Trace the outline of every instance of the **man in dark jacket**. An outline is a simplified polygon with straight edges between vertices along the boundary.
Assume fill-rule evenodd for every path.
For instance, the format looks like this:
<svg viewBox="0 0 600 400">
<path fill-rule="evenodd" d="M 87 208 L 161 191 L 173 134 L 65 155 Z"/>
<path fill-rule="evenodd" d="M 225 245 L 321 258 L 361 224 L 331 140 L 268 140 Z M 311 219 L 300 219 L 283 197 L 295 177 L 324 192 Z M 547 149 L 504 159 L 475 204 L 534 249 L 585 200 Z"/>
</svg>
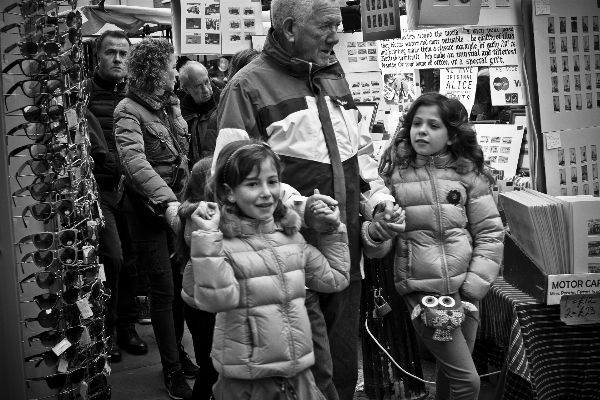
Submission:
<svg viewBox="0 0 600 400">
<path fill-rule="evenodd" d="M 88 110 L 95 118 L 87 122 L 100 129 L 106 145 L 101 158 L 92 154 L 95 161 L 93 173 L 98 185 L 102 211 L 105 218 L 105 227 L 99 232 L 99 258 L 105 269 L 106 285 L 111 291 L 112 295 L 107 303 L 108 313 L 106 326 L 107 334 L 112 336 L 117 329 L 119 346 L 132 354 L 145 354 L 148 350 L 147 345 L 138 335 L 133 324 L 123 323 L 122 319 L 129 319 L 129 315 L 137 319 L 137 310 L 135 306 L 135 288 L 128 288 L 130 273 L 134 260 L 125 215 L 118 210 L 118 188 L 121 177 L 113 129 L 113 113 L 118 103 L 125 98 L 127 69 L 126 61 L 130 48 L 130 42 L 126 34 L 120 31 L 106 31 L 97 39 L 96 48 L 98 65 L 93 77 L 84 83 L 85 90 L 89 95 Z M 122 358 L 119 349 L 115 344 L 110 352 L 112 361 L 117 362 Z"/>
<path fill-rule="evenodd" d="M 342 20 L 338 0 L 273 0 L 271 7 L 272 28 L 269 32 L 261 55 L 233 77 L 224 89 L 218 110 L 219 130 L 214 159 L 226 143 L 251 137 L 267 141 L 282 160 L 285 166 L 281 181 L 292 186 L 303 196 L 310 196 L 316 188 L 323 194 L 334 198 L 339 205 L 342 222 L 347 224 L 351 258 L 350 286 L 337 294 L 323 294 L 307 290 L 306 303 L 312 328 L 316 364 L 311 369 L 318 387 L 329 400 L 349 400 L 353 398 L 358 375 L 358 351 L 359 307 L 361 292 L 361 226 L 359 218 L 361 192 L 368 192 L 364 209 L 368 218 L 377 204 L 386 204 L 386 214 L 392 210 L 393 198 L 385 190 L 377 173 L 377 164 L 372 157 L 373 148 L 367 122 L 361 119 L 342 69 L 332 51 L 338 42 L 337 31 Z M 303 233 L 310 244 L 318 238 L 314 230 L 303 229 Z M 379 241 L 390 236 L 385 226 L 386 237 L 379 231 L 371 238 Z"/>
<path fill-rule="evenodd" d="M 201 63 L 194 61 L 188 61 L 179 70 L 180 87 L 185 93 L 181 100 L 181 109 L 182 115 L 188 124 L 188 131 L 191 136 L 190 151 L 189 159 L 192 165 L 201 159 L 213 154 L 217 137 L 216 126 L 212 127 L 208 125 L 210 117 L 216 110 L 219 100 L 219 90 L 214 84 L 210 78 L 206 69 Z"/>
</svg>

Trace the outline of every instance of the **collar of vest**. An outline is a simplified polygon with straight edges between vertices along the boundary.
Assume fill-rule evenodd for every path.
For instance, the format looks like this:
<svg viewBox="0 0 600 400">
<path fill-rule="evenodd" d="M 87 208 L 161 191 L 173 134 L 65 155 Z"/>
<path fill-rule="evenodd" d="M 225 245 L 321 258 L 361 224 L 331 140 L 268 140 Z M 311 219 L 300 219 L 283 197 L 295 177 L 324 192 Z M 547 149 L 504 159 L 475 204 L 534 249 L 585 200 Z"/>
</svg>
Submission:
<svg viewBox="0 0 600 400">
<path fill-rule="evenodd" d="M 125 90 L 127 83 L 127 78 L 123 82 L 119 83 L 113 80 L 107 80 L 100 76 L 100 75 L 97 69 L 94 73 L 93 78 L 94 83 L 101 87 L 103 89 L 117 92 Z"/>
</svg>

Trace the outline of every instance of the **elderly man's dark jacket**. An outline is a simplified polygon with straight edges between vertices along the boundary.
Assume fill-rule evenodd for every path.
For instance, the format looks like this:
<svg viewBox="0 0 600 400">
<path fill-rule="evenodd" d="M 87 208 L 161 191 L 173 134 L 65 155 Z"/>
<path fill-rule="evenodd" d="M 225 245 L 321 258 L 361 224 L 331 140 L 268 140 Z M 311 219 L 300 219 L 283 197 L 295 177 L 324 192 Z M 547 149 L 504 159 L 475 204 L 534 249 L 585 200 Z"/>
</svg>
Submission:
<svg viewBox="0 0 600 400">
<path fill-rule="evenodd" d="M 215 147 L 217 135 L 216 124 L 209 124 L 209 120 L 212 114 L 216 112 L 220 96 L 220 90 L 211 82 L 213 94 L 211 98 L 205 103 L 198 105 L 190 94 L 186 93 L 181 98 L 181 112 L 188 125 L 188 131 L 191 136 L 190 149 L 188 158 L 190 159 L 190 167 L 196 162 L 203 158 L 208 157 L 213 155 Z"/>
</svg>

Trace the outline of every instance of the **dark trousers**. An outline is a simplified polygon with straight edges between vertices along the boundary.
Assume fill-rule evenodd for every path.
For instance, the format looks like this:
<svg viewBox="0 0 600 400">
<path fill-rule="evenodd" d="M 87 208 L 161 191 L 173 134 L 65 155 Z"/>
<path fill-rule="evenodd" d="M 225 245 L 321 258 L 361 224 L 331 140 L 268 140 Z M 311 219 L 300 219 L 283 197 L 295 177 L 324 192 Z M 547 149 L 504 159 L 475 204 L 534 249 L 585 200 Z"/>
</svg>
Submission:
<svg viewBox="0 0 600 400">
<path fill-rule="evenodd" d="M 168 237 L 171 233 L 166 226 L 157 224 L 146 218 L 139 216 L 134 212 L 127 212 L 127 219 L 133 247 L 136 256 L 135 269 L 138 275 L 146 275 L 149 281 L 150 303 L 150 311 L 154 333 L 156 338 L 164 374 L 166 375 L 174 371 L 181 371 L 181 366 L 179 360 L 173 316 L 174 289 L 172 272 L 169 254 Z M 137 285 L 137 276 L 132 287 L 132 293 L 135 293 Z M 125 210 L 131 210 L 130 205 L 125 204 Z"/>
<path fill-rule="evenodd" d="M 181 263 L 178 261 L 176 256 L 171 257 L 171 258 L 171 266 L 174 289 L 173 312 L 174 326 L 177 345 L 180 345 L 184 334 L 184 320 L 185 322 L 184 310 L 186 305 L 181 296 L 183 274 L 181 272 Z M 174 250 L 170 253 L 173 254 Z"/>
<path fill-rule="evenodd" d="M 111 292 L 111 297 L 107 302 L 107 313 L 106 328 L 107 334 L 111 335 L 116 325 L 118 314 L 118 303 L 129 304 L 135 297 L 135 293 L 119 291 L 120 282 L 129 279 L 129 274 L 121 273 L 130 269 L 134 263 L 135 257 L 132 247 L 125 214 L 118 210 L 118 193 L 114 191 L 100 191 L 100 206 L 105 219 L 105 226 L 99 231 L 99 244 L 98 248 L 99 262 L 103 264 L 106 277 L 105 285 Z"/>
<path fill-rule="evenodd" d="M 210 356 L 216 315 L 190 306 L 185 303 L 185 318 L 192 337 L 194 348 L 196 362 L 200 369 L 199 375 L 194 384 L 192 400 L 210 400 L 212 393 L 212 388 L 218 378 L 218 372 L 213 368 L 212 360 Z"/>
</svg>

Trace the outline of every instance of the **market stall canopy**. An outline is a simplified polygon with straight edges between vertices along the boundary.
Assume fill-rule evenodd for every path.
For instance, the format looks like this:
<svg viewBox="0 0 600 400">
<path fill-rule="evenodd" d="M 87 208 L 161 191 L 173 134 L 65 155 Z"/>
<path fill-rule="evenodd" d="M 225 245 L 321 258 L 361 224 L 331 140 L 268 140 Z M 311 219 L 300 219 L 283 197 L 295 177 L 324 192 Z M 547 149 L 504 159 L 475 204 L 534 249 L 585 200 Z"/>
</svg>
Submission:
<svg viewBox="0 0 600 400">
<path fill-rule="evenodd" d="M 95 34 L 107 23 L 112 24 L 129 33 L 137 32 L 140 28 L 147 24 L 171 25 L 171 9 L 167 8 L 151 8 L 130 6 L 112 5 L 106 5 L 102 8 L 95 6 L 84 6 L 80 8 L 82 12 L 88 20 L 82 25 L 81 34 L 84 36 L 90 36 Z"/>
</svg>

